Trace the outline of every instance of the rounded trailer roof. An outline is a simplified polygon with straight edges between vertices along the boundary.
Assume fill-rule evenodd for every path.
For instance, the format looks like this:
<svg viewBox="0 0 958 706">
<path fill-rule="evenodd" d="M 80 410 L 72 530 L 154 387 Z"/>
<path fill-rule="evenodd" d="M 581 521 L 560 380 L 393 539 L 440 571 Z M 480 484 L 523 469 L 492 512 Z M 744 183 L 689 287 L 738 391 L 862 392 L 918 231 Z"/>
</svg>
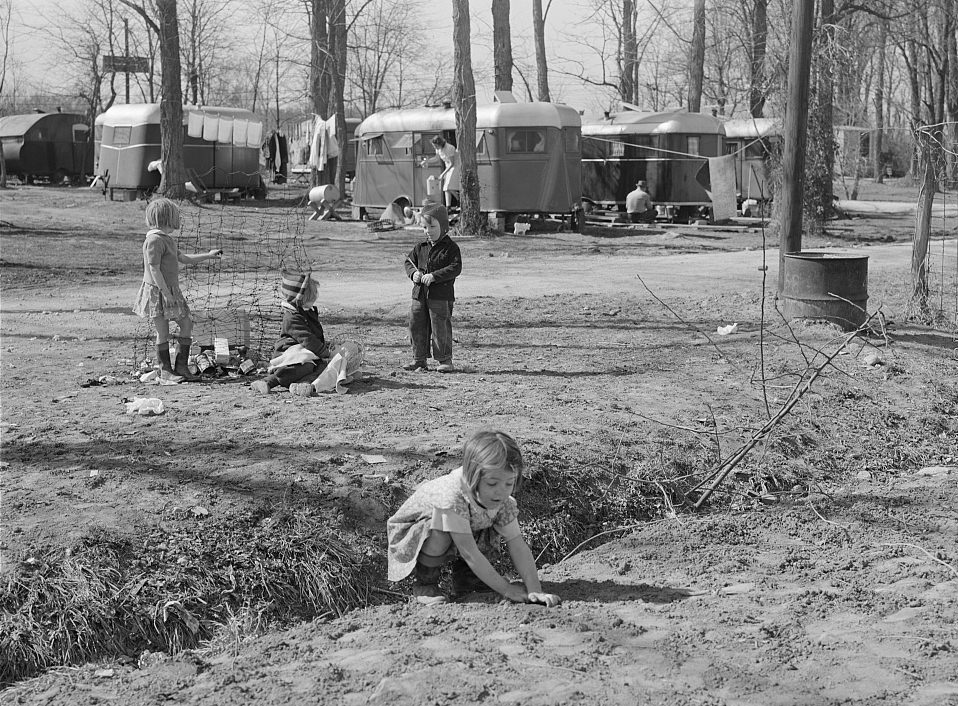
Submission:
<svg viewBox="0 0 958 706">
<path fill-rule="evenodd" d="M 599 135 L 664 134 L 678 133 L 701 134 L 725 134 L 723 123 L 713 116 L 699 113 L 690 113 L 685 111 L 648 112 L 634 111 L 625 111 L 611 115 L 609 118 L 581 125 L 583 135 Z"/>
<path fill-rule="evenodd" d="M 83 115 L 71 113 L 29 113 L 31 114 L 12 115 L 0 117 L 0 137 L 21 137 L 31 128 L 39 122 L 50 120 L 59 121 L 68 120 L 73 124 L 85 123 L 86 119 Z"/>
<path fill-rule="evenodd" d="M 96 118 L 95 123 L 110 126 L 124 126 L 146 124 L 158 124 L 160 120 L 160 105 L 156 103 L 146 103 L 142 104 L 126 104 L 113 106 Z M 203 106 L 183 105 L 183 120 L 186 125 L 190 112 L 198 112 L 223 117 L 239 118 L 259 122 L 255 114 L 246 109 L 212 106 Z"/>
<path fill-rule="evenodd" d="M 761 138 L 782 134 L 782 126 L 779 120 L 774 118 L 746 118 L 742 119 L 733 119 L 725 121 L 725 131 L 728 138 Z"/>
<path fill-rule="evenodd" d="M 582 124 L 578 111 L 566 105 L 544 102 L 526 103 L 494 103 L 477 106 L 476 128 L 509 127 L 577 127 Z M 456 129 L 455 111 L 451 108 L 439 107 L 422 107 L 418 108 L 383 110 L 367 117 L 356 129 L 357 136 L 374 133 L 395 132 L 426 132 Z"/>
</svg>

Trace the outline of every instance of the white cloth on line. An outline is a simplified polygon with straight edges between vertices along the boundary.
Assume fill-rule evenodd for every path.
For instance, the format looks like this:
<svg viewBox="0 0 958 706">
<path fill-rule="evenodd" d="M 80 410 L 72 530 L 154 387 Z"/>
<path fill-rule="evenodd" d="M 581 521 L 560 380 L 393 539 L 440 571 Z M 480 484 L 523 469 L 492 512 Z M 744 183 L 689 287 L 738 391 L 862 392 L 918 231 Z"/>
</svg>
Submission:
<svg viewBox="0 0 958 706">
<path fill-rule="evenodd" d="M 232 142 L 233 123 L 235 122 L 230 118 L 219 117 L 218 126 L 217 142 L 228 144 Z"/>
</svg>

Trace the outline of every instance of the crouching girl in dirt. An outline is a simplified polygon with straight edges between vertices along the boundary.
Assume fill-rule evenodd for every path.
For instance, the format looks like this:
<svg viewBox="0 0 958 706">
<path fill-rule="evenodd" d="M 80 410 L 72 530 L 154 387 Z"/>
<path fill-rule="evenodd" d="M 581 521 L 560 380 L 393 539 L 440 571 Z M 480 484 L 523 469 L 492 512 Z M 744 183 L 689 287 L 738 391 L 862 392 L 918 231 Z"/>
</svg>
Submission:
<svg viewBox="0 0 958 706">
<path fill-rule="evenodd" d="M 192 338 L 191 312 L 180 289 L 178 277 L 179 263 L 194 264 L 223 255 L 221 250 L 211 250 L 206 253 L 187 254 L 179 252 L 172 233 L 181 227 L 180 212 L 175 203 L 165 198 L 155 198 L 147 204 L 145 215 L 148 230 L 142 247 L 144 268 L 143 280 L 132 310 L 142 318 L 152 318 L 156 331 L 156 350 L 160 368 L 160 381 L 167 384 L 200 380 L 188 369 L 188 360 Z M 178 347 L 175 362 L 171 361 L 169 342 L 170 334 L 169 320 L 175 320 L 179 328 Z"/>
<path fill-rule="evenodd" d="M 452 560 L 453 597 L 477 590 L 493 590 L 511 601 L 540 603 L 550 607 L 558 605 L 561 599 L 556 595 L 542 592 L 534 557 L 520 532 L 517 505 L 513 496 L 521 486 L 523 463 L 516 441 L 504 432 L 488 430 L 474 433 L 464 445 L 462 466 L 443 476 L 423 483 L 387 522 L 388 546 L 388 579 L 396 582 L 414 573 L 413 592 L 419 602 L 430 606 L 447 601 L 439 586 L 441 567 Z M 525 586 L 512 584 L 495 570 L 479 545 L 483 544 L 486 551 L 492 548 L 496 535 L 505 540 L 514 565 Z"/>
</svg>

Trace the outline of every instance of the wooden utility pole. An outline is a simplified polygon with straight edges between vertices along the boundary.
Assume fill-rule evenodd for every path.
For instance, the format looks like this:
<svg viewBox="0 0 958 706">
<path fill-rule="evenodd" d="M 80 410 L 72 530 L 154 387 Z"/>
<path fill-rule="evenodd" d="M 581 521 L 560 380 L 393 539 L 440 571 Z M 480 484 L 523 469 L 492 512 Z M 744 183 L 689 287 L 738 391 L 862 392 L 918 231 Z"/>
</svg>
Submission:
<svg viewBox="0 0 958 706">
<path fill-rule="evenodd" d="M 809 95 L 809 81 L 815 0 L 793 0 L 791 36 L 788 69 L 788 103 L 786 109 L 784 129 L 783 185 L 782 194 L 778 289 L 779 294 L 783 293 L 785 277 L 786 254 L 800 252 L 802 245 L 802 231 L 804 172 L 807 137 L 807 110 Z"/>
</svg>

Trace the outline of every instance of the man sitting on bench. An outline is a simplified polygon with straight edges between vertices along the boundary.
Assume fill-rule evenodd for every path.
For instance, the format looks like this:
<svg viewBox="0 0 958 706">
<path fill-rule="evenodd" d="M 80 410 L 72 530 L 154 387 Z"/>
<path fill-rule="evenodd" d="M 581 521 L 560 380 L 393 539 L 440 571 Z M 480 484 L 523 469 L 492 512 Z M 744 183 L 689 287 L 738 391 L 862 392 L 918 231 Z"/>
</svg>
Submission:
<svg viewBox="0 0 958 706">
<path fill-rule="evenodd" d="M 652 203 L 651 197 L 647 191 L 647 182 L 643 180 L 639 180 L 636 184 L 636 189 L 629 193 L 626 198 L 626 210 L 631 223 L 654 223 L 656 218 L 656 210 Z"/>
</svg>

